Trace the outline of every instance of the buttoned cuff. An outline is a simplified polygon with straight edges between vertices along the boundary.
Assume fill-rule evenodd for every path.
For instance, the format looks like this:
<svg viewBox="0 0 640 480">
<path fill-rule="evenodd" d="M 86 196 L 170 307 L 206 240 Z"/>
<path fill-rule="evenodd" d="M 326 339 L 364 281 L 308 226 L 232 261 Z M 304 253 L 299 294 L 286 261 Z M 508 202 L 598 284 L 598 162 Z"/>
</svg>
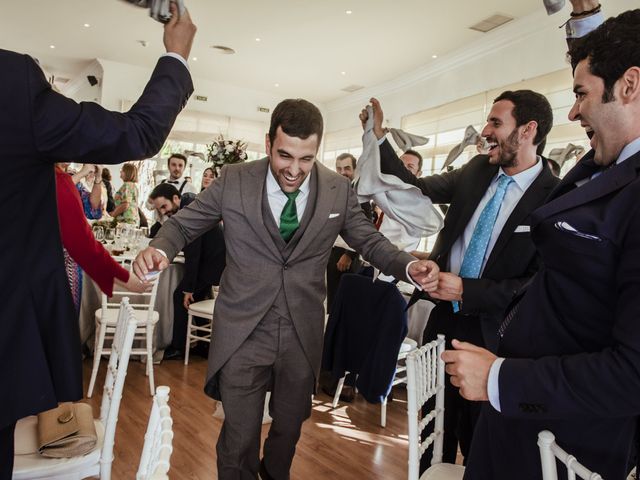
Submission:
<svg viewBox="0 0 640 480">
<path fill-rule="evenodd" d="M 596 14 L 581 18 L 570 19 L 565 26 L 566 34 L 567 38 L 580 38 L 586 35 L 595 29 L 604 22 L 605 18 L 602 12 L 595 13 Z"/>
</svg>

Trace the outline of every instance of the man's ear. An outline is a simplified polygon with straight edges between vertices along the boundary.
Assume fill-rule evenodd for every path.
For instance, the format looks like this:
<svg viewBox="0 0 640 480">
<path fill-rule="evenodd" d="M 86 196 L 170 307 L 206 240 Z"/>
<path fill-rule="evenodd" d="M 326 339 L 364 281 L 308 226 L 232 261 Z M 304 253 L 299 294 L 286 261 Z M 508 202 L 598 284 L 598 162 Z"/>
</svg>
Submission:
<svg viewBox="0 0 640 480">
<path fill-rule="evenodd" d="M 537 129 L 538 125 L 537 122 L 532 120 L 526 123 L 522 132 L 523 138 L 530 139 L 532 143 L 537 133 Z"/>
<path fill-rule="evenodd" d="M 173 197 L 173 203 L 176 204 L 180 204 L 180 197 L 178 195 L 174 194 Z"/>
<path fill-rule="evenodd" d="M 627 103 L 635 101 L 640 98 L 640 67 L 634 66 L 626 70 L 622 76 L 618 81 L 621 82 L 621 96 L 623 103 Z"/>
</svg>

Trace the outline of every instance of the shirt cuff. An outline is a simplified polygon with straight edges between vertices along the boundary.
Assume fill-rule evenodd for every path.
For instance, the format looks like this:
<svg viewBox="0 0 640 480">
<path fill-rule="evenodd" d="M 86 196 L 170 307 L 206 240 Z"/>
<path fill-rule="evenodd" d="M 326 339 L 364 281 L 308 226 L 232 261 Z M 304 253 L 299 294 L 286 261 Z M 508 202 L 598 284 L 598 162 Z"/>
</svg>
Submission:
<svg viewBox="0 0 640 480">
<path fill-rule="evenodd" d="M 410 265 L 411 265 L 419 261 L 419 260 L 409 262 L 406 266 L 405 271 L 407 279 L 417 288 L 422 291 L 422 288 L 420 284 L 416 283 L 413 279 L 409 274 L 409 269 Z"/>
<path fill-rule="evenodd" d="M 384 136 L 377 140 L 377 142 L 378 146 L 382 145 L 386 139 L 386 133 Z"/>
<path fill-rule="evenodd" d="M 501 366 L 505 358 L 497 358 L 493 363 L 490 370 L 487 385 L 487 389 L 488 393 L 489 401 L 492 407 L 499 412 L 501 412 L 501 408 L 499 394 L 499 374 Z"/>
<path fill-rule="evenodd" d="M 161 249 L 157 248 L 155 249 L 166 258 L 168 259 L 168 258 L 167 254 Z"/>
<path fill-rule="evenodd" d="M 185 59 L 180 55 L 174 52 L 168 52 L 164 54 L 160 57 L 166 57 L 164 56 L 172 57 L 178 60 L 189 70 L 189 68 L 186 59 Z"/>
<path fill-rule="evenodd" d="M 570 19 L 565 26 L 567 38 L 581 38 L 597 28 L 601 24 L 605 21 L 602 11 L 595 14 L 582 18 Z"/>
</svg>

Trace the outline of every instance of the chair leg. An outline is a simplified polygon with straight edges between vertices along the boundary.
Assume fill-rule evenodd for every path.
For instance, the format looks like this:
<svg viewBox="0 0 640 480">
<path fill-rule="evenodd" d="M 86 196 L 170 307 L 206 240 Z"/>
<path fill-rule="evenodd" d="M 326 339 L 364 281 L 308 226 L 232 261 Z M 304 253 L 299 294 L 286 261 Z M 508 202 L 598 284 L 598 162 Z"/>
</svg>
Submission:
<svg viewBox="0 0 640 480">
<path fill-rule="evenodd" d="M 100 360 L 102 355 L 104 342 L 106 333 L 106 324 L 99 323 L 95 334 L 94 347 L 94 352 L 93 365 L 92 372 L 87 394 L 87 398 L 91 398 L 95 384 L 99 367 Z"/>
<path fill-rule="evenodd" d="M 386 427 L 386 412 L 387 402 L 387 398 L 386 396 L 381 404 L 381 419 L 380 424 L 381 422 L 381 427 Z"/>
<path fill-rule="evenodd" d="M 339 398 L 343 388 L 346 376 L 348 372 L 345 372 L 345 374 L 339 381 L 337 385 L 332 404 L 332 408 L 336 408 L 338 404 Z"/>
<path fill-rule="evenodd" d="M 147 368 L 147 372 L 149 379 L 150 393 L 153 397 L 155 389 L 154 383 L 153 360 L 153 351 L 152 346 L 154 327 L 153 325 L 146 325 L 146 332 Z"/>
<path fill-rule="evenodd" d="M 193 317 L 191 313 L 188 313 L 188 320 L 186 336 L 186 340 L 184 358 L 184 365 L 188 365 L 190 348 L 191 332 Z"/>
</svg>

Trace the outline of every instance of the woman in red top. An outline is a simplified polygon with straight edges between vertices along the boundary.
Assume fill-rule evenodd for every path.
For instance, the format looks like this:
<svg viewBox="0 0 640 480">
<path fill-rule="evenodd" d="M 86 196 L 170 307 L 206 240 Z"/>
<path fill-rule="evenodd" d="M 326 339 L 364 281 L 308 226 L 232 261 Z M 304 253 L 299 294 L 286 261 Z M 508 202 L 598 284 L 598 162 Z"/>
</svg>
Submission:
<svg viewBox="0 0 640 480">
<path fill-rule="evenodd" d="M 103 292 L 111 297 L 115 281 L 128 290 L 141 293 L 147 288 L 133 275 L 123 268 L 114 260 L 106 249 L 95 238 L 85 217 L 81 199 L 70 175 L 64 172 L 64 164 L 58 164 L 55 169 L 57 193 L 58 213 L 62 243 L 64 247 L 68 274 L 77 310 L 79 310 L 81 291 L 80 279 L 74 273 L 75 266 L 72 262 L 77 263 L 96 283 Z"/>
</svg>

